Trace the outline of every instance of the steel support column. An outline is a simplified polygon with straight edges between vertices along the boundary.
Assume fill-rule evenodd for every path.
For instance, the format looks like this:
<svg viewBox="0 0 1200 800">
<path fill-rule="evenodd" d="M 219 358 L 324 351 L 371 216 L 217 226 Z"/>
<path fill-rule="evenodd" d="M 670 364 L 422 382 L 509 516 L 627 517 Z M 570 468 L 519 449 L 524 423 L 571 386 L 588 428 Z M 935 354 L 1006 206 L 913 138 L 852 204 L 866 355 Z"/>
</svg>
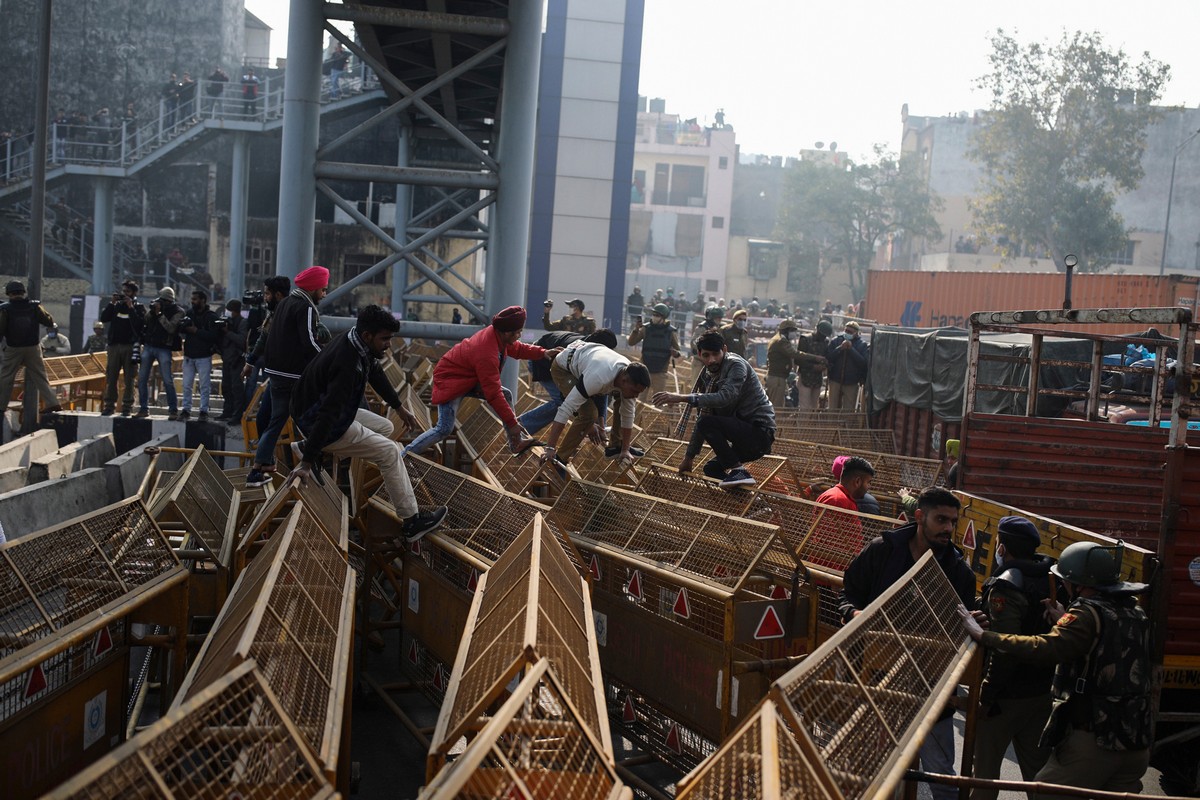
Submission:
<svg viewBox="0 0 1200 800">
<path fill-rule="evenodd" d="M 228 284 L 230 297 L 242 298 L 246 288 L 245 281 L 245 257 L 247 238 L 248 215 L 249 163 L 249 138 L 245 132 L 236 132 L 233 139 L 229 249 L 228 265 L 229 269 Z"/>
<path fill-rule="evenodd" d="M 323 15 L 321 5 L 307 0 L 290 0 L 287 66 L 287 77 L 284 89 L 282 142 L 276 273 L 292 277 L 312 263 L 314 246 L 316 185 L 315 168 L 319 134 Z"/>
<path fill-rule="evenodd" d="M 50 53 L 52 18 L 52 0 L 42 0 L 38 3 L 37 26 L 38 33 L 35 83 L 36 91 L 33 148 L 29 155 L 31 159 L 31 221 L 27 287 L 28 297 L 40 299 L 44 270 L 44 227 L 46 200 L 45 195 L 46 161 L 49 118 L 49 98 Z M 29 422 L 29 403 L 26 403 L 26 422 Z"/>
<path fill-rule="evenodd" d="M 408 242 L 408 227 L 412 210 L 412 187 L 404 184 L 395 184 L 395 195 L 394 239 L 403 245 Z M 391 299 L 390 306 L 393 311 L 407 315 L 407 309 L 404 297 L 404 292 L 408 276 L 408 263 L 403 261 L 393 267 L 391 278 Z M 400 118 L 398 137 L 397 168 L 406 169 L 410 166 L 411 152 L 411 120 L 406 114 Z"/>
<path fill-rule="evenodd" d="M 107 177 L 96 177 L 94 180 L 92 284 L 92 293 L 101 296 L 109 294 L 112 288 L 114 207 L 113 203 L 115 179 Z"/>
<path fill-rule="evenodd" d="M 497 160 L 502 166 L 487 264 L 484 307 L 493 314 L 510 305 L 522 305 L 525 299 L 530 231 L 541 41 L 542 2 L 523 2 L 510 5 L 511 32 L 504 67 L 502 105 L 497 144 Z M 503 383 L 515 392 L 518 374 L 517 359 L 508 359 L 502 377 Z"/>
</svg>

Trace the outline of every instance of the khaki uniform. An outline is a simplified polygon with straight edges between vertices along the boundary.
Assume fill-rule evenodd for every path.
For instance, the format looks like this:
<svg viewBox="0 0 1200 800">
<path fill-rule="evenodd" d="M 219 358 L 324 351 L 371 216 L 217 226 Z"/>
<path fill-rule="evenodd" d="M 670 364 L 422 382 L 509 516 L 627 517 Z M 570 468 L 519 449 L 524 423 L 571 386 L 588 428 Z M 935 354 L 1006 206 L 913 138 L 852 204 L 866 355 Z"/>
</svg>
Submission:
<svg viewBox="0 0 1200 800">
<path fill-rule="evenodd" d="M 557 322 L 551 322 L 548 311 L 543 313 L 542 326 L 546 331 L 562 330 L 587 335 L 596 332 L 596 325 L 594 320 L 585 316 L 575 318 L 569 315 L 563 317 Z"/>
</svg>

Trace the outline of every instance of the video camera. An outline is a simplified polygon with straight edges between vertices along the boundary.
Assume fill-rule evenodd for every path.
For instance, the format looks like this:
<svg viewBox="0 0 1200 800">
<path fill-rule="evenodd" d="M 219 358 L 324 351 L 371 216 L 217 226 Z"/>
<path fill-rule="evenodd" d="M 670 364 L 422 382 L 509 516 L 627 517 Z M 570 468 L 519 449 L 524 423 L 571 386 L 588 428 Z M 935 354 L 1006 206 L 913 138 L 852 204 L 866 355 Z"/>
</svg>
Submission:
<svg viewBox="0 0 1200 800">
<path fill-rule="evenodd" d="M 243 306 L 249 308 L 261 308 L 264 304 L 264 291 L 260 291 L 246 292 L 241 299 Z"/>
</svg>

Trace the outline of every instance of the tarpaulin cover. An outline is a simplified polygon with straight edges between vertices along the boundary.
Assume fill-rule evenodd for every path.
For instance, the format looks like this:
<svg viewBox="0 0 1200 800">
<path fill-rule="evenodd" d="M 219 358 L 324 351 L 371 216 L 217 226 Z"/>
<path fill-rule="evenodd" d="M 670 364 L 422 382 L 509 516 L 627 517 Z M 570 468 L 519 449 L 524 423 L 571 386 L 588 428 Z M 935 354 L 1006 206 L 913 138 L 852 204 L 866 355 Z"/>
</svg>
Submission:
<svg viewBox="0 0 1200 800">
<path fill-rule="evenodd" d="M 871 414 L 880 411 L 892 402 L 929 411 L 949 422 L 961 421 L 967 372 L 968 331 L 958 328 L 908 328 L 877 326 L 871 336 L 871 362 L 868 386 Z M 982 359 L 979 367 L 978 384 L 1024 386 L 1028 381 L 1028 368 L 1025 364 Z M 1029 358 L 1032 340 L 1030 336 L 1019 334 L 982 334 L 980 346 L 981 353 Z M 976 410 L 984 413 L 1024 414 L 1024 393 L 979 392 L 975 402 Z M 1043 343 L 1043 359 L 1089 361 L 1090 343 L 1079 340 L 1046 338 Z M 1067 366 L 1043 366 L 1040 379 L 1041 387 L 1050 389 L 1071 387 L 1080 380 L 1080 369 Z"/>
</svg>

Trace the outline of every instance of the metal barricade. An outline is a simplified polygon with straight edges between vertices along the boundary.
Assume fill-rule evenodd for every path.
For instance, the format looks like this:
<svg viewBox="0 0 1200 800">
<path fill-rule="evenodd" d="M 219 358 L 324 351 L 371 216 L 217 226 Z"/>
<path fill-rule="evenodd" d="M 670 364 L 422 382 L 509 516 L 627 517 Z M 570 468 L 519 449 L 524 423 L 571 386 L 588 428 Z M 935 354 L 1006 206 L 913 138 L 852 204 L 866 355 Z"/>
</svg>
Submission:
<svg viewBox="0 0 1200 800">
<path fill-rule="evenodd" d="M 350 769 L 348 741 L 352 672 L 350 668 L 354 605 L 354 577 L 345 555 L 321 531 L 315 516 L 297 502 L 283 527 L 273 533 L 263 550 L 242 573 L 190 671 L 173 707 L 196 697 L 239 664 L 253 659 L 282 707 L 316 755 L 327 779 L 338 787 L 348 786 Z"/>
<path fill-rule="evenodd" d="M 134 796 L 187 800 L 214 800 L 238 797 L 320 800 L 337 796 L 322 772 L 322 768 L 251 660 L 237 666 L 195 697 L 183 703 L 97 763 L 56 788 L 53 796 L 67 800 L 123 800 Z"/>
<path fill-rule="evenodd" d="M 768 689 L 768 671 L 785 669 L 815 645 L 815 592 L 802 565 L 791 554 L 777 526 L 596 484 L 572 481 L 546 518 L 569 536 L 588 560 L 602 661 L 609 690 L 610 714 L 651 751 L 678 765 L 693 766 L 708 755 Z"/>
<path fill-rule="evenodd" d="M 777 427 L 789 429 L 811 426 L 820 427 L 837 427 L 851 429 L 868 429 L 867 415 L 863 412 L 832 409 L 802 409 L 786 407 L 781 409 L 777 407 L 774 411 Z"/>
<path fill-rule="evenodd" d="M 484 575 L 480 577 L 429 752 L 427 774 L 429 781 L 444 767 L 451 749 L 485 724 L 500 703 L 509 684 L 531 666 L 545 659 L 551 664 L 562 685 L 579 724 L 583 725 L 611 762 L 613 750 L 604 700 L 603 686 L 588 586 L 540 515 L 536 514 L 533 520 Z"/>
<path fill-rule="evenodd" d="M 975 650 L 958 613 L 959 600 L 931 553 L 926 555 L 847 626 L 772 685 L 770 700 L 758 709 L 757 719 L 743 726 L 720 752 L 680 782 L 678 798 L 762 798 L 782 796 L 764 792 L 787 763 L 789 787 L 806 786 L 813 790 L 802 795 L 840 800 L 892 796 L 917 752 L 930 725 L 936 721 L 970 663 Z M 771 758 L 770 744 L 786 731 L 792 735 L 795 748 L 781 748 L 789 758 Z M 771 731 L 755 740 L 754 725 Z M 808 769 L 796 769 L 802 759 Z"/>
<path fill-rule="evenodd" d="M 549 464 L 542 464 L 539 457 L 543 451 L 540 446 L 534 446 L 515 458 L 510 455 L 503 424 L 486 403 L 474 398 L 466 398 L 460 406 L 455 422 L 460 447 L 463 453 L 470 461 L 475 472 L 483 479 L 511 492 L 549 503 L 560 492 L 566 481 L 578 475 L 570 465 L 560 470 Z"/>
<path fill-rule="evenodd" d="M 187 573 L 140 499 L 134 497 L 84 516 L 0 545 L 0 584 L 4 587 L 0 610 L 0 743 L 6 764 L 4 783 L 5 797 L 35 797 L 106 752 L 124 738 L 131 647 L 143 644 L 168 648 L 174 663 L 161 691 L 165 698 L 180 684 L 186 659 Z M 142 641 L 132 628 L 137 623 L 157 623 L 174 631 L 156 641 Z"/>
</svg>

